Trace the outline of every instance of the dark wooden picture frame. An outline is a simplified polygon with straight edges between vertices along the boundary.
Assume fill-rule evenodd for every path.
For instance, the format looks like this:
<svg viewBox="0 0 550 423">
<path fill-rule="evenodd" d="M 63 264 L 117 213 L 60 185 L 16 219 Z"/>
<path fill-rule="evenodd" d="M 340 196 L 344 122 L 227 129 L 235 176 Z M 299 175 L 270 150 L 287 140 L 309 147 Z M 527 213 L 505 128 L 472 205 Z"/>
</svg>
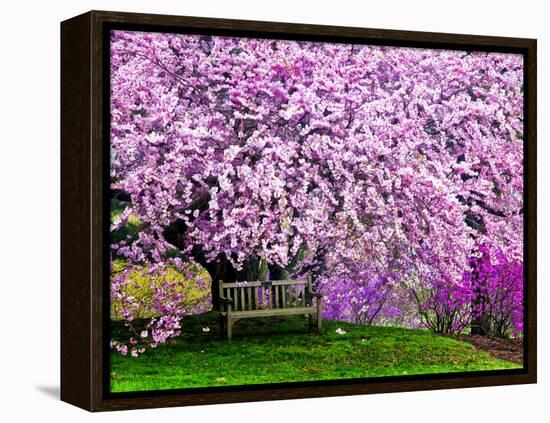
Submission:
<svg viewBox="0 0 550 423">
<path fill-rule="evenodd" d="M 300 398 L 532 383 L 536 383 L 537 368 L 536 309 L 536 40 L 528 39 L 309 25 L 144 14 L 92 11 L 61 22 L 61 399 L 86 410 L 95 411 Z M 210 388 L 147 393 L 111 394 L 107 386 L 109 347 L 107 342 L 109 309 L 108 264 L 109 214 L 105 203 L 109 193 L 109 151 L 104 140 L 109 138 L 105 123 L 110 117 L 105 102 L 109 81 L 106 64 L 109 39 L 106 35 L 111 28 L 174 31 L 183 28 L 201 33 L 216 34 L 244 34 L 278 38 L 367 43 L 415 47 L 442 48 L 521 53 L 524 57 L 524 210 L 525 310 L 524 367 L 516 371 L 497 371 L 363 379 L 316 383 L 311 382 L 254 386 L 237 386 L 230 389 Z"/>
</svg>

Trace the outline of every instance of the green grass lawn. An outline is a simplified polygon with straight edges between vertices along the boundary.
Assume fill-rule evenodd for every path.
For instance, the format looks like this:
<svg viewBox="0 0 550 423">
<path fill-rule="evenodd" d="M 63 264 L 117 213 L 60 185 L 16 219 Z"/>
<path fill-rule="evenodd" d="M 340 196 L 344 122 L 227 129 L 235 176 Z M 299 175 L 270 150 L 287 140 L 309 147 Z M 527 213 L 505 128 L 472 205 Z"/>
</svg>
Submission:
<svg viewBox="0 0 550 423">
<path fill-rule="evenodd" d="M 232 344 L 221 339 L 215 314 L 209 313 L 204 315 L 188 317 L 182 324 L 182 335 L 173 341 L 146 352 L 138 358 L 126 357 L 113 351 L 111 358 L 111 392 L 118 392 L 288 382 L 421 374 L 520 368 L 518 364 L 493 358 L 488 353 L 475 349 L 472 345 L 446 337 L 433 335 L 425 331 L 384 327 L 372 327 L 339 322 L 324 321 L 323 333 L 307 332 L 307 320 L 303 317 L 271 318 L 243 320 L 237 322 L 234 327 L 234 338 Z M 348 333 L 340 335 L 334 331 L 340 327 Z M 201 330 L 207 325 L 211 332 L 205 333 Z"/>
</svg>

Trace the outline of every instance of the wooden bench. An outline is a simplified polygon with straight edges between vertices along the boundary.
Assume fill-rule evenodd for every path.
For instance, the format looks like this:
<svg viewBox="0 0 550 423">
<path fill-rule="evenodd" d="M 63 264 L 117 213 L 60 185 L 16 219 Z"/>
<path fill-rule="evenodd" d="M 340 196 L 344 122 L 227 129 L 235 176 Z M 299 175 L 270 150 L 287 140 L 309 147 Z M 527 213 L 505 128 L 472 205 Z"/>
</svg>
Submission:
<svg viewBox="0 0 550 423">
<path fill-rule="evenodd" d="M 320 332 L 322 320 L 320 313 L 321 312 L 322 294 L 313 291 L 311 279 L 309 276 L 306 280 L 284 280 L 226 283 L 219 281 L 220 317 L 220 331 L 223 337 L 225 323 L 227 330 L 227 338 L 231 342 L 233 325 L 238 319 L 275 316 L 308 315 L 308 328 L 312 327 L 313 315 L 316 319 L 317 328 Z"/>
</svg>

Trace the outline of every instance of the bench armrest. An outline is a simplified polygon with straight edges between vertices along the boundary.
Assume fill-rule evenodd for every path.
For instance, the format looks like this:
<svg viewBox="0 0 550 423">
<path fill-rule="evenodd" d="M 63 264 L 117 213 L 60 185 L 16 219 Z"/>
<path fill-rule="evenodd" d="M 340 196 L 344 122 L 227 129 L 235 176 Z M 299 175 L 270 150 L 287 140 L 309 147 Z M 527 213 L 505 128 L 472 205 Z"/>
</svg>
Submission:
<svg viewBox="0 0 550 423">
<path fill-rule="evenodd" d="M 308 292 L 308 294 L 309 297 L 314 297 L 320 299 L 324 296 L 324 294 L 317 292 L 312 291 Z"/>
<path fill-rule="evenodd" d="M 233 299 L 220 296 L 219 299 L 220 302 L 226 304 L 232 304 L 234 303 Z"/>
</svg>

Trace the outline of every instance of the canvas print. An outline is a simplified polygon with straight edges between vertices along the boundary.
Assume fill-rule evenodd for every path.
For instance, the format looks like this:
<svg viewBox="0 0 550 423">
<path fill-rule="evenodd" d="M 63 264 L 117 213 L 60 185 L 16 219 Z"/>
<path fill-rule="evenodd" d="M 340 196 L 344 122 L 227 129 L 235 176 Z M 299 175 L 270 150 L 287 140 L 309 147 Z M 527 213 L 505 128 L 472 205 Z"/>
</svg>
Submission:
<svg viewBox="0 0 550 423">
<path fill-rule="evenodd" d="M 242 37 L 115 30 L 110 32 L 110 327 L 109 382 L 112 393 L 219 387 L 499 371 L 522 370 L 524 329 L 523 55 L 506 53 Z"/>
</svg>

